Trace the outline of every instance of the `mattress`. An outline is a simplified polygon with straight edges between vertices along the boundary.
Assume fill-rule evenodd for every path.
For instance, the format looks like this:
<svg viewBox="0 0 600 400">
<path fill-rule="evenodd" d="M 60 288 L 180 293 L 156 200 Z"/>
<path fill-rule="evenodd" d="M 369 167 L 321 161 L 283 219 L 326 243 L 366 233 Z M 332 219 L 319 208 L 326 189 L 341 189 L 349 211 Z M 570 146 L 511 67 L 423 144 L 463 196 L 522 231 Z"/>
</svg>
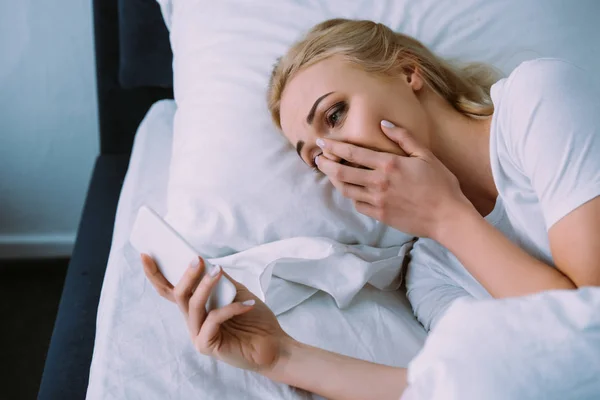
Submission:
<svg viewBox="0 0 600 400">
<path fill-rule="evenodd" d="M 138 208 L 145 203 L 162 215 L 166 212 L 166 191 L 171 153 L 172 130 L 175 102 L 165 99 L 153 105 L 138 129 L 127 174 L 125 178 L 117 210 L 112 244 L 98 309 L 96 337 L 87 395 L 87 399 L 242 399 L 310 399 L 319 397 L 295 388 L 273 382 L 255 373 L 237 369 L 199 354 L 192 346 L 184 323 L 176 306 L 157 295 L 145 278 L 138 259 L 127 240 Z M 357 358 L 394 366 L 406 366 L 422 348 L 427 334 L 411 313 L 410 307 L 402 291 L 384 292 L 366 285 L 347 308 L 339 309 L 333 299 L 325 292 L 318 292 L 303 303 L 278 316 L 282 327 L 292 336 L 301 342 Z"/>
</svg>

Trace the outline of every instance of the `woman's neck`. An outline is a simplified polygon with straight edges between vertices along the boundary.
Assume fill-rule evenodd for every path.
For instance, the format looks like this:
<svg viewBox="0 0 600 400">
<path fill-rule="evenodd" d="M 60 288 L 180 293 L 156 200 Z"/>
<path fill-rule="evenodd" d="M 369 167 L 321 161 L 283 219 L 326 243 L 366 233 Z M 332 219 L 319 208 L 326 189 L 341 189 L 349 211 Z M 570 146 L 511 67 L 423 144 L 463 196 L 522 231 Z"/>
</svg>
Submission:
<svg viewBox="0 0 600 400">
<path fill-rule="evenodd" d="M 490 137 L 491 117 L 481 120 L 474 119 L 461 114 L 446 103 L 437 107 L 431 140 L 431 150 L 458 179 L 463 192 L 481 214 L 485 216 L 492 211 L 498 194 L 493 178 L 491 170 L 489 146 Z"/>
</svg>

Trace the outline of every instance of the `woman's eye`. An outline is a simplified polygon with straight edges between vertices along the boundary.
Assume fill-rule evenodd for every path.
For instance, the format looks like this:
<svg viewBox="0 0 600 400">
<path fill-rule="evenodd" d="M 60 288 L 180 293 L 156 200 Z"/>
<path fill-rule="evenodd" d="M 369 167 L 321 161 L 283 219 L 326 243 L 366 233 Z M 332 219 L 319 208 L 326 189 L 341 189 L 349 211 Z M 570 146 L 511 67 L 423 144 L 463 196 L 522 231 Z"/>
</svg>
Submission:
<svg viewBox="0 0 600 400">
<path fill-rule="evenodd" d="M 332 127 L 336 125 L 339 121 L 341 117 L 340 114 L 341 110 L 337 110 L 329 116 L 329 123 Z"/>
<path fill-rule="evenodd" d="M 345 111 L 345 104 L 343 103 L 337 103 L 333 108 L 332 112 L 327 115 L 327 122 L 328 126 L 332 128 L 336 126 L 341 120 L 343 116 L 343 112 Z"/>
</svg>

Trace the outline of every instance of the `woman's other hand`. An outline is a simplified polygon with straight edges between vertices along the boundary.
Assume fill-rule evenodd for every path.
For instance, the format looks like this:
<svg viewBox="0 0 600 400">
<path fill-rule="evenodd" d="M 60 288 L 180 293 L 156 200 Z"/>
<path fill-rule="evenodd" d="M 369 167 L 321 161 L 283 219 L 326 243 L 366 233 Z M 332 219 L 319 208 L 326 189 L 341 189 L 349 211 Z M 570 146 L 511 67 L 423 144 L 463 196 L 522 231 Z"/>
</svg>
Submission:
<svg viewBox="0 0 600 400">
<path fill-rule="evenodd" d="M 215 358 L 237 367 L 265 373 L 274 368 L 284 351 L 286 346 L 293 341 L 283 330 L 271 310 L 245 287 L 228 276 L 217 266 L 203 274 L 205 270 L 205 264 L 202 258 L 193 261 L 179 282 L 175 287 L 163 276 L 153 259 L 145 254 L 141 254 L 145 274 L 154 287 L 161 296 L 177 304 L 185 319 L 194 347 L 201 353 Z M 224 307 L 207 312 L 205 307 L 210 293 L 223 274 L 236 286 L 237 293 L 233 303 Z"/>
<path fill-rule="evenodd" d="M 381 126 L 384 133 L 392 140 L 398 144 L 407 155 L 401 156 L 389 153 L 375 151 L 347 143 L 326 139 L 319 139 L 317 144 L 329 153 L 352 164 L 364 166 L 366 169 L 340 164 L 320 155 L 317 159 L 319 170 L 326 174 L 334 186 L 345 196 L 353 200 L 357 211 L 380 221 L 399 230 L 421 237 L 435 237 L 440 225 L 462 208 L 473 207 L 462 192 L 457 178 L 428 150 L 415 141 L 405 129 L 397 127 L 387 121 L 382 121 Z"/>
</svg>

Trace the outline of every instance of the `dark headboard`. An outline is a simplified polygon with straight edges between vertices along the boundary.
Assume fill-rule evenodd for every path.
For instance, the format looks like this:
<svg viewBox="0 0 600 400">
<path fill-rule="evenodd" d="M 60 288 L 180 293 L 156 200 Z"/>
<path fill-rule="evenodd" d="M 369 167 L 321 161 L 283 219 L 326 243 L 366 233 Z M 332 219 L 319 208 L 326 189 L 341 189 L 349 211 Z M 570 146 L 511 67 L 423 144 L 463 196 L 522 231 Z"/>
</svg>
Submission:
<svg viewBox="0 0 600 400">
<path fill-rule="evenodd" d="M 119 0 L 93 0 L 94 29 L 96 64 L 98 108 L 100 139 L 100 153 L 105 154 L 123 153 L 130 154 L 135 133 L 139 124 L 152 104 L 160 99 L 173 98 L 172 88 L 162 87 L 139 87 L 127 89 L 122 86 L 119 79 L 120 64 L 119 11 Z M 156 13 L 161 13 L 157 4 L 154 9 Z"/>
</svg>

